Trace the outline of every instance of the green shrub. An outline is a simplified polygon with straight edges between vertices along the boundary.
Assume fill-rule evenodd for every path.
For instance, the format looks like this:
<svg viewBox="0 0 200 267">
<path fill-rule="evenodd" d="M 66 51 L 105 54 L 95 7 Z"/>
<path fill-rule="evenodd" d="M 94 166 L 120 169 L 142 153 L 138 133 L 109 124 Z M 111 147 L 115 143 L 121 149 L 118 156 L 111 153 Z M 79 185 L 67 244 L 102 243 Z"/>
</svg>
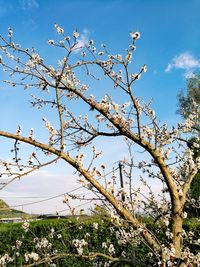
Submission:
<svg viewBox="0 0 200 267">
<path fill-rule="evenodd" d="M 116 236 L 116 232 L 119 230 L 119 226 L 114 225 L 108 220 L 103 220 L 98 216 L 91 217 L 80 217 L 79 221 L 75 218 L 61 219 L 51 219 L 36 221 L 32 221 L 30 224 L 30 231 L 24 232 L 21 223 L 5 224 L 0 224 L 0 255 L 7 253 L 13 256 L 13 247 L 15 244 L 16 240 L 22 240 L 22 245 L 19 250 L 20 256 L 16 257 L 16 261 L 9 266 L 20 266 L 24 260 L 23 255 L 27 252 L 37 251 L 35 247 L 34 237 L 42 238 L 43 237 L 47 237 L 52 244 L 52 251 L 56 249 L 60 253 L 78 253 L 72 245 L 72 240 L 77 239 L 85 239 L 88 243 L 88 248 L 90 252 L 102 252 L 109 253 L 102 246 L 102 242 L 108 242 L 108 244 L 114 244 L 115 250 L 115 254 L 118 258 L 124 250 L 126 252 L 127 258 L 132 258 L 135 266 L 153 266 L 154 262 L 154 259 L 148 256 L 149 250 L 142 242 L 139 244 L 134 242 L 134 241 L 127 244 L 123 244 L 119 243 Z M 69 257 L 65 257 L 55 260 L 56 266 L 66 266 L 87 267 L 94 266 L 92 262 L 88 260 L 84 260 L 80 258 Z M 141 219 L 147 226 L 154 233 L 162 240 L 166 242 L 165 237 L 165 228 L 160 229 L 156 223 L 150 218 L 143 217 Z M 186 220 L 184 227 L 186 231 L 192 231 L 196 237 L 200 231 L 200 224 L 198 219 Z M 188 245 L 192 251 L 196 253 L 199 249 L 199 246 L 190 243 L 188 239 Z M 106 260 L 98 258 L 96 261 L 98 267 L 100 263 Z M 93 224 L 97 222 L 98 224 L 98 229 L 95 229 Z M 54 229 L 54 235 L 51 237 L 51 230 Z M 62 235 L 62 239 L 57 238 L 60 233 Z M 129 266 L 124 264 L 114 266 Z M 87 255 L 88 250 L 84 251 Z"/>
</svg>

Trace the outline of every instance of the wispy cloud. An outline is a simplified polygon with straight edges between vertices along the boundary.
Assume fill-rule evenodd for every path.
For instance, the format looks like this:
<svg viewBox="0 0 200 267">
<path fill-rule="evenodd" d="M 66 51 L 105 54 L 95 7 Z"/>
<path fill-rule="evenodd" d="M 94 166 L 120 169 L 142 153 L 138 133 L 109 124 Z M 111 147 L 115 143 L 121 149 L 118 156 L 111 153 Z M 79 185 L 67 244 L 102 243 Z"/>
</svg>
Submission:
<svg viewBox="0 0 200 267">
<path fill-rule="evenodd" d="M 184 76 L 187 78 L 189 78 L 193 76 L 194 71 L 196 71 L 199 67 L 200 69 L 200 60 L 194 57 L 195 56 L 188 52 L 184 52 L 186 53 L 182 53 L 174 57 L 168 65 L 166 69 L 164 70 L 167 72 L 171 71 L 173 69 L 180 69 L 184 70 Z"/>
<path fill-rule="evenodd" d="M 85 28 L 82 33 L 81 33 L 79 38 L 77 39 L 77 43 L 74 47 L 73 50 L 78 52 L 79 50 L 83 48 L 87 45 L 88 45 L 89 41 L 89 37 L 90 33 L 88 29 Z"/>
<path fill-rule="evenodd" d="M 21 9 L 25 10 L 29 10 L 34 8 L 38 8 L 39 6 L 38 2 L 35 0 L 19 0 L 19 2 Z"/>
</svg>

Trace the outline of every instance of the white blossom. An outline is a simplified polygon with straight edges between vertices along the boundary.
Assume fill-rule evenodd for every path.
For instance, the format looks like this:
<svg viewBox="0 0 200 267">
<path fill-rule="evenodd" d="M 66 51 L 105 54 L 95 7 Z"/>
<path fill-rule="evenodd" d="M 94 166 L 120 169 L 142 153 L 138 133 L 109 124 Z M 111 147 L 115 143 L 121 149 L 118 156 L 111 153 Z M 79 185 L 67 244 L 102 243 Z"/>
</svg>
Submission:
<svg viewBox="0 0 200 267">
<path fill-rule="evenodd" d="M 134 32 L 130 32 L 130 35 L 133 40 L 136 40 L 140 38 L 140 33 L 139 32 L 135 32 L 134 34 Z"/>
<path fill-rule="evenodd" d="M 64 29 L 62 28 L 57 24 L 55 24 L 55 28 L 58 34 L 64 34 Z"/>
<path fill-rule="evenodd" d="M 110 244 L 108 248 L 108 252 L 111 254 L 114 254 L 115 253 L 115 249 L 113 244 Z"/>
<path fill-rule="evenodd" d="M 73 36 L 74 38 L 78 38 L 79 37 L 79 33 L 75 30 L 74 32 L 73 30 Z"/>
<path fill-rule="evenodd" d="M 23 228 L 26 233 L 29 229 L 30 224 L 29 221 L 24 221 L 22 225 L 22 229 Z"/>
</svg>

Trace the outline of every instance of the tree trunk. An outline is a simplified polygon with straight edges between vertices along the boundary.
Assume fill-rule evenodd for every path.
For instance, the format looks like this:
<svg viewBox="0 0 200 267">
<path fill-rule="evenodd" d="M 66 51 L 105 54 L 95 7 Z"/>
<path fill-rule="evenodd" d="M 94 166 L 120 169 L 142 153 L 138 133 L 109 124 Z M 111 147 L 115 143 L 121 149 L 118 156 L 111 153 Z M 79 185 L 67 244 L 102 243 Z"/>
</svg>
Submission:
<svg viewBox="0 0 200 267">
<path fill-rule="evenodd" d="M 183 227 L 182 229 L 183 223 L 183 219 L 180 212 L 179 212 L 174 215 L 173 214 L 171 228 L 173 236 L 173 243 L 175 250 L 176 257 L 179 258 L 181 257 L 182 237 L 182 233 Z"/>
</svg>

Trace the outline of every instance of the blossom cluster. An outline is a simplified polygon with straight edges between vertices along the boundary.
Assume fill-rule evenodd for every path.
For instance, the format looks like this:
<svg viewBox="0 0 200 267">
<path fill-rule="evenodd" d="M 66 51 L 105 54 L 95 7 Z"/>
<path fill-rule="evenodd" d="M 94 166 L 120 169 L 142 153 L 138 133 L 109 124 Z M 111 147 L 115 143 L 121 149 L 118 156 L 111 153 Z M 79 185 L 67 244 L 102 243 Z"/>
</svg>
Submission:
<svg viewBox="0 0 200 267">
<path fill-rule="evenodd" d="M 7 254 L 4 254 L 2 257 L 0 254 L 0 266 L 5 267 L 10 263 L 11 263 L 15 260 Z"/>
<path fill-rule="evenodd" d="M 78 240 L 80 239 L 75 239 L 73 240 L 72 241 L 72 245 L 76 250 L 79 255 L 82 255 L 84 251 L 84 250 L 88 245 L 88 244 L 84 239 Z"/>
<path fill-rule="evenodd" d="M 43 116 L 43 120 L 45 124 L 45 126 L 49 132 L 50 136 L 49 138 L 49 142 L 52 143 L 57 135 L 58 133 L 58 131 L 54 128 L 50 122 L 51 121 L 49 121 L 44 117 Z"/>
<path fill-rule="evenodd" d="M 45 236 L 44 238 L 38 239 L 40 238 L 35 238 L 34 241 L 36 243 L 35 248 L 38 249 L 50 249 L 52 247 L 52 243 L 50 242 L 49 241 Z"/>
<path fill-rule="evenodd" d="M 27 253 L 24 255 L 25 259 L 26 262 L 33 261 L 33 262 L 37 262 L 39 259 L 39 255 L 37 253 L 33 252 L 29 253 Z"/>
</svg>

